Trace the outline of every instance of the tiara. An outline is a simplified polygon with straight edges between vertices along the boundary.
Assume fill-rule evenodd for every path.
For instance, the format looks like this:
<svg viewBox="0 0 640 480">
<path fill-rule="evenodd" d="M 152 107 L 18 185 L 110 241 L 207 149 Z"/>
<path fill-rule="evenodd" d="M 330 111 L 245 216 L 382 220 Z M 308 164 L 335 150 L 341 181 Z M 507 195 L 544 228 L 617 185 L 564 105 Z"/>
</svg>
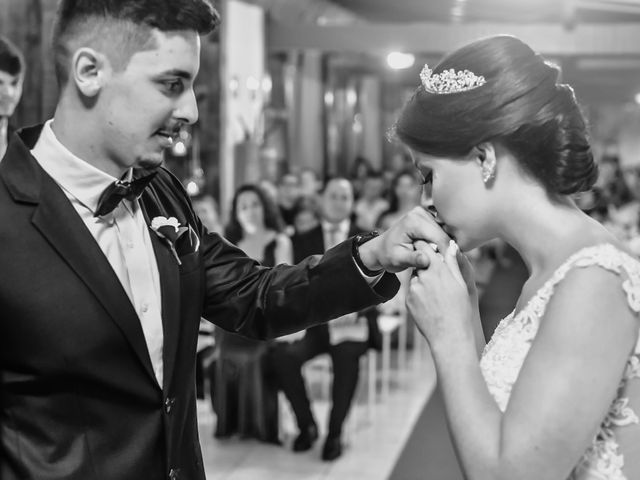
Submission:
<svg viewBox="0 0 640 480">
<path fill-rule="evenodd" d="M 468 70 L 464 70 L 455 72 L 453 69 L 445 70 L 440 73 L 436 74 L 425 64 L 420 74 L 421 82 L 427 92 L 437 94 L 446 94 L 462 92 L 472 90 L 485 84 L 487 80 L 482 76 L 477 76 L 472 72 Z"/>
</svg>

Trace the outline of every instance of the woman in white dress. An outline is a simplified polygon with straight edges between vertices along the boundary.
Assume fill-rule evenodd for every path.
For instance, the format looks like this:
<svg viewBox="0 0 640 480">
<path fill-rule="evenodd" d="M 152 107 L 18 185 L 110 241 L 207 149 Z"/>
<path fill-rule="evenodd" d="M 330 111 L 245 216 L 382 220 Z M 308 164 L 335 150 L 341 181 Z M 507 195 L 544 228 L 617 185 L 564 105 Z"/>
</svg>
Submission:
<svg viewBox="0 0 640 480">
<path fill-rule="evenodd" d="M 499 36 L 479 40 L 450 53 L 432 71 L 426 66 L 421 75 L 421 85 L 403 109 L 394 128 L 396 137 L 413 151 L 415 164 L 432 186 L 433 201 L 444 229 L 455 241 L 441 254 L 425 245 L 419 245 L 431 259 L 430 267 L 413 275 L 407 300 L 408 308 L 431 347 L 446 408 L 447 419 L 462 469 L 469 480 L 640 479 L 640 343 L 640 263 L 602 226 L 583 213 L 570 198 L 572 194 L 590 189 L 597 177 L 584 122 L 571 87 L 558 82 L 558 70 L 515 37 Z M 512 313 L 501 322 L 487 346 L 481 342 L 476 293 L 468 263 L 458 249 L 469 250 L 497 237 L 511 244 L 526 262 L 530 274 Z"/>
</svg>

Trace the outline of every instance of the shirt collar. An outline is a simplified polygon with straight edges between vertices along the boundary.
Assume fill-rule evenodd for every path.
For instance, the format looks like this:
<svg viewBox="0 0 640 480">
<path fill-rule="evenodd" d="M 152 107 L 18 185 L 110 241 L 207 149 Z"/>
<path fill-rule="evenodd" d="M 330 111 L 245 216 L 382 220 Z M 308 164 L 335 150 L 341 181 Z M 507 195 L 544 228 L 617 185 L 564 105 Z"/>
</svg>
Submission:
<svg viewBox="0 0 640 480">
<path fill-rule="evenodd" d="M 347 234 L 349 230 L 350 224 L 350 219 L 346 219 L 341 222 L 337 224 L 332 223 L 322 219 L 322 228 L 325 233 L 329 232 L 337 226 L 337 231 L 343 233 Z"/>
<path fill-rule="evenodd" d="M 31 152 L 42 168 L 66 191 L 94 213 L 96 210 L 98 201 L 103 191 L 117 179 L 90 164 L 71 153 L 57 138 L 51 127 L 53 120 L 48 120 L 45 124 L 39 137 Z M 130 168 L 126 175 L 129 179 L 132 172 Z"/>
</svg>

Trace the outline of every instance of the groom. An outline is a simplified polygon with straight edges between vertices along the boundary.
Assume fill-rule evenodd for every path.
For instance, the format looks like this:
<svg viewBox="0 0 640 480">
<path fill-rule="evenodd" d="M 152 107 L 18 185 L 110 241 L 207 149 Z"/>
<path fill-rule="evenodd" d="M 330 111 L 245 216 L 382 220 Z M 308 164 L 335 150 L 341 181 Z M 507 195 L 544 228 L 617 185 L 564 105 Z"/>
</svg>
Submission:
<svg viewBox="0 0 640 480">
<path fill-rule="evenodd" d="M 0 477 L 4 479 L 204 479 L 196 419 L 194 370 L 199 320 L 203 316 L 224 329 L 257 338 L 268 338 L 290 333 L 388 299 L 397 291 L 398 283 L 392 272 L 413 266 L 427 266 L 428 260 L 413 249 L 413 239 L 433 237 L 439 231 L 422 211 L 413 212 L 385 234 L 364 243 L 358 237 L 343 242 L 320 257 L 311 257 L 294 266 L 265 269 L 201 225 L 179 181 L 159 165 L 180 126 L 198 120 L 193 85 L 199 64 L 200 36 L 215 28 L 219 17 L 207 0 L 61 0 L 56 17 L 53 44 L 60 96 L 53 120 L 13 135 L 0 168 L 0 422 Z"/>
</svg>

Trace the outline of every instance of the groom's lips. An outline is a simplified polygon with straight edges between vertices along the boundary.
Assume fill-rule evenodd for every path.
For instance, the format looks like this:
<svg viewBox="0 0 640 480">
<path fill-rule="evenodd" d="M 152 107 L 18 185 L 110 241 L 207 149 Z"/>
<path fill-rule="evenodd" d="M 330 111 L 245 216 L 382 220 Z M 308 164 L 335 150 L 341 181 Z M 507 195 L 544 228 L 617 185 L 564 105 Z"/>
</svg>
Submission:
<svg viewBox="0 0 640 480">
<path fill-rule="evenodd" d="M 161 142 L 163 148 L 168 148 L 173 146 L 178 135 L 178 132 L 173 130 L 167 129 L 158 129 L 154 134 L 154 136 L 159 138 Z"/>
<path fill-rule="evenodd" d="M 169 130 L 160 129 L 155 132 L 155 135 L 158 135 L 166 137 L 173 139 L 176 135 L 177 134 L 173 131 Z"/>
</svg>

